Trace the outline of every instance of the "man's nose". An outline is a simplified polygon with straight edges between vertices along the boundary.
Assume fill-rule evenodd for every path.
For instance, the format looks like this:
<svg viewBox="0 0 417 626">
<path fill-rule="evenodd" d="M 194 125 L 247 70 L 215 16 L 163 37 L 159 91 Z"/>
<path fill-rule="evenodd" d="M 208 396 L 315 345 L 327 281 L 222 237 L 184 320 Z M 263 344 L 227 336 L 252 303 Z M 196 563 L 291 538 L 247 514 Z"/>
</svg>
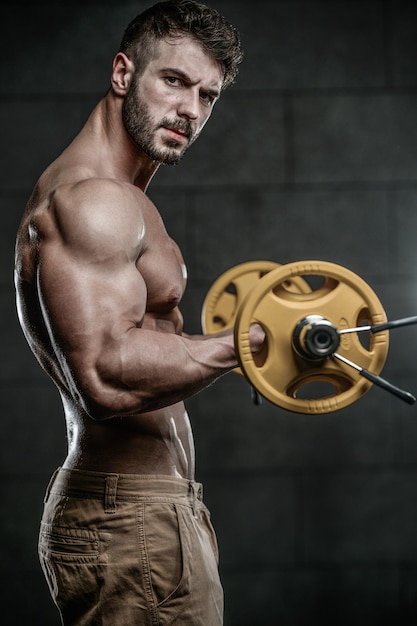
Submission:
<svg viewBox="0 0 417 626">
<path fill-rule="evenodd" d="M 191 120 L 197 120 L 199 116 L 200 112 L 200 100 L 199 91 L 196 89 L 188 89 L 182 93 L 182 96 L 178 104 L 178 114 L 182 117 L 186 117 Z"/>
</svg>

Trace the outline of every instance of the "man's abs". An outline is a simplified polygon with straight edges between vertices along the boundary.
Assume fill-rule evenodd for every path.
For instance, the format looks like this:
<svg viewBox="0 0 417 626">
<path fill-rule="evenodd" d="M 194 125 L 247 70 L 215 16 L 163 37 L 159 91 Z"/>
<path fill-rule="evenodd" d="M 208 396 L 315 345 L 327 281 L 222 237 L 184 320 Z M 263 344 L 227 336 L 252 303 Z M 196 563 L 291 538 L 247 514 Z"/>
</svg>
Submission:
<svg viewBox="0 0 417 626">
<path fill-rule="evenodd" d="M 170 475 L 194 480 L 194 448 L 191 427 L 183 403 L 179 403 L 157 411 L 135 416 L 123 417 L 116 417 L 98 422 L 86 417 L 80 418 L 73 415 L 67 415 L 68 440 L 68 455 L 62 467 L 70 469 L 80 469 L 93 471 L 152 475 Z"/>
</svg>

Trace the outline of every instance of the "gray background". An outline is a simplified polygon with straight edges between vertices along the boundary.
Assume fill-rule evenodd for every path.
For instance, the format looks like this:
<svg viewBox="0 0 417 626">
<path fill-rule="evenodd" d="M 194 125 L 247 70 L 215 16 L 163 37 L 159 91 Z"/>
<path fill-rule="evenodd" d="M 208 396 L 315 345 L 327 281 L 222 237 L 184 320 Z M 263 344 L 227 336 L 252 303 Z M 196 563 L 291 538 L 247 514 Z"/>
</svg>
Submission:
<svg viewBox="0 0 417 626">
<path fill-rule="evenodd" d="M 189 270 L 189 287 L 183 303 L 187 332 L 199 332 L 201 302 L 214 279 L 235 264 L 256 258 L 285 262 L 316 258 L 342 264 L 363 277 L 378 294 L 390 319 L 417 314 L 416 249 L 417 210 L 417 11 L 414 1 L 265 1 L 216 0 L 212 2 L 240 29 L 246 56 L 236 85 L 224 94 L 201 138 L 176 168 L 163 168 L 148 191 L 161 210 L 168 229 L 182 248 Z M 197 479 L 202 480 L 220 544 L 222 577 L 226 594 L 226 626 L 373 626 L 405 626 L 417 623 L 417 410 L 375 387 L 354 405 L 333 414 L 310 416 L 290 413 L 267 402 L 255 407 L 244 379 L 232 373 L 188 402 L 197 444 Z M 65 456 L 65 430 L 58 396 L 29 351 L 17 323 L 12 278 L 14 237 L 25 202 L 39 174 L 73 137 L 108 86 L 111 62 L 126 23 L 150 2 L 71 2 L 11 3 L 2 10 L 0 105 L 1 166 L 0 171 L 0 294 L 2 311 L 0 383 L 1 387 L 1 621 L 8 625 L 57 625 L 59 621 L 37 561 L 36 544 L 43 493 L 50 474 Z M 393 331 L 384 377 L 417 393 L 416 326 Z"/>
</svg>

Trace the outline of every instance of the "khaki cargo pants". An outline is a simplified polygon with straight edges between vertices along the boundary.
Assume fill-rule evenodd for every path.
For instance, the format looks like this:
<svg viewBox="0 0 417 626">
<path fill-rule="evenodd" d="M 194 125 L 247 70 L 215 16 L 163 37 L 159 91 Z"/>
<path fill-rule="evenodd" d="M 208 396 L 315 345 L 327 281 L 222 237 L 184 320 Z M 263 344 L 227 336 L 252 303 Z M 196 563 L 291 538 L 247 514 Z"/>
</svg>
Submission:
<svg viewBox="0 0 417 626">
<path fill-rule="evenodd" d="M 54 601 L 59 609 L 63 626 L 221 626 L 223 622 L 223 593 L 218 572 L 217 542 L 208 511 L 202 500 L 202 489 L 199 483 L 173 477 L 99 473 L 59 469 L 54 474 L 47 489 L 39 539 L 39 557 Z"/>
</svg>

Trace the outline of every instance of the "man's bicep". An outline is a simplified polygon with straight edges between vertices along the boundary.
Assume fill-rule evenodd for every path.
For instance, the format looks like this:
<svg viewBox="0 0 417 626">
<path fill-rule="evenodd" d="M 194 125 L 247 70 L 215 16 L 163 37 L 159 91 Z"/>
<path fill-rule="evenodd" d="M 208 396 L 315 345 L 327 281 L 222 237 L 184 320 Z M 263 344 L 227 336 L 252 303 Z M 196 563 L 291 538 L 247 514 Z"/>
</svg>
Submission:
<svg viewBox="0 0 417 626">
<path fill-rule="evenodd" d="M 89 181 L 59 192 L 55 199 L 54 219 L 55 229 L 41 241 L 39 249 L 41 288 L 42 296 L 48 303 L 47 312 L 51 317 L 51 325 L 59 328 L 63 335 L 96 334 L 95 342 L 100 339 L 100 332 L 105 333 L 110 325 L 116 326 L 127 320 L 135 325 L 140 324 L 146 309 L 146 285 L 136 266 L 136 262 L 142 251 L 143 239 L 140 235 L 144 230 L 140 207 L 126 196 L 125 187 L 97 181 Z M 124 208 L 124 220 L 120 218 L 120 209 Z"/>
<path fill-rule="evenodd" d="M 40 259 L 38 280 L 40 297 L 45 317 L 52 336 L 64 352 L 89 350 L 99 354 L 108 338 L 124 333 L 129 327 L 139 326 L 142 322 L 146 307 L 146 287 L 143 279 L 134 264 L 127 259 L 116 258 L 100 262 L 96 259 L 88 259 L 85 254 L 79 255 L 68 247 L 55 242 L 43 246 Z"/>
</svg>

